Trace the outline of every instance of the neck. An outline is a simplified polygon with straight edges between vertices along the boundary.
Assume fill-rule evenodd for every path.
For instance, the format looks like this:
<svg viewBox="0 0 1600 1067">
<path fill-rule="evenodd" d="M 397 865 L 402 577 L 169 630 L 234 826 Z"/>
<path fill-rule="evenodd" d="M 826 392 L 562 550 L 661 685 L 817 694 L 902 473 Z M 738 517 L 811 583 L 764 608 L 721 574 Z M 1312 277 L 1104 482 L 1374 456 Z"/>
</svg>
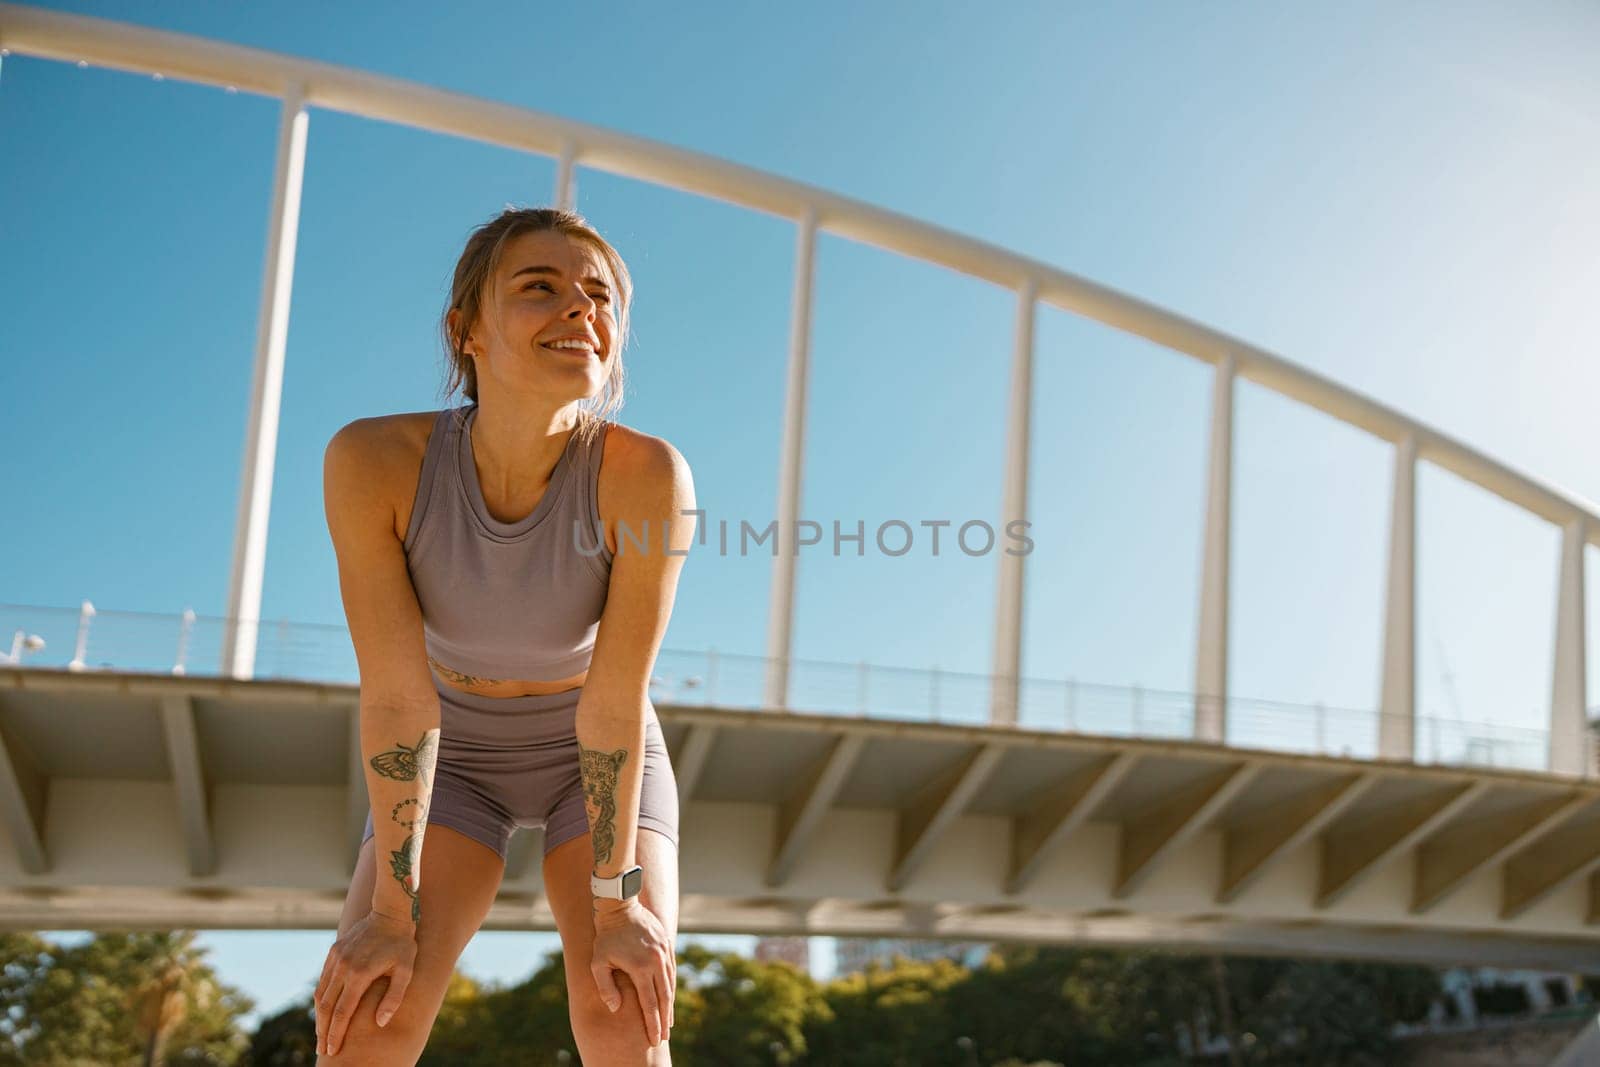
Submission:
<svg viewBox="0 0 1600 1067">
<path fill-rule="evenodd" d="M 488 475 L 484 484 L 496 483 L 508 489 L 544 482 L 549 478 L 578 423 L 579 412 L 574 404 L 536 407 L 479 399 L 471 430 L 472 451 L 481 473 Z"/>
</svg>

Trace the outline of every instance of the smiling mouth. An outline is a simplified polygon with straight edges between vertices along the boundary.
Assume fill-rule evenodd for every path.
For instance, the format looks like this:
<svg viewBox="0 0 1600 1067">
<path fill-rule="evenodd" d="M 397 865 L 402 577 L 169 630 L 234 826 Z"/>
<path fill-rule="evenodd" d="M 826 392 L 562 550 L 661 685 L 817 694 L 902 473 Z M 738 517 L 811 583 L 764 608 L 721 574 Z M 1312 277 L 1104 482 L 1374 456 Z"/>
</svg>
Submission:
<svg viewBox="0 0 1600 1067">
<path fill-rule="evenodd" d="M 569 355 L 585 358 L 596 356 L 598 353 L 591 349 L 580 347 L 555 347 L 540 343 L 539 347 L 558 354 Z"/>
</svg>

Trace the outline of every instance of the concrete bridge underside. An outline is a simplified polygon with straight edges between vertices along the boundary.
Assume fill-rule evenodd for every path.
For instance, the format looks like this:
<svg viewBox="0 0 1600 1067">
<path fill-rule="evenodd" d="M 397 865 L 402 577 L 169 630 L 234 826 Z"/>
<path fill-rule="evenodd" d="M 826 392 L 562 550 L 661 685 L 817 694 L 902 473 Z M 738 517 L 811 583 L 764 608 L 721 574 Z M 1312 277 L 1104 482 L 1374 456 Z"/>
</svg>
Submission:
<svg viewBox="0 0 1600 1067">
<path fill-rule="evenodd" d="M 1600 783 L 1535 773 L 1302 756 L 1213 745 L 774 711 L 658 705 L 682 799 L 681 931 L 952 937 L 1588 969 L 1600 958 Z M 0 817 L 8 840 L 0 851 L 0 925 L 14 929 L 143 927 L 332 928 L 347 886 L 367 803 L 356 744 L 357 690 L 344 685 L 0 668 Z M 486 929 L 555 929 L 539 874 L 541 830 L 516 834 L 505 880 Z"/>
</svg>

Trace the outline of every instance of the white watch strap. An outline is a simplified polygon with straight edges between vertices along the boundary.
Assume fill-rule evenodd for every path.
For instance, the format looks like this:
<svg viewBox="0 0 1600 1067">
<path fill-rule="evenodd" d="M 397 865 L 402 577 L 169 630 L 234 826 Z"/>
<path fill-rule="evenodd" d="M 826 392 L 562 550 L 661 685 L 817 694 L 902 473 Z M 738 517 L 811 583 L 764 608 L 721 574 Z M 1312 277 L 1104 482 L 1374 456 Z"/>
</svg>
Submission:
<svg viewBox="0 0 1600 1067">
<path fill-rule="evenodd" d="M 592 893 L 596 896 L 609 899 L 623 899 L 622 886 L 624 876 L 637 869 L 642 873 L 642 867 L 635 866 L 610 877 L 602 878 L 591 872 L 590 880 Z"/>
</svg>

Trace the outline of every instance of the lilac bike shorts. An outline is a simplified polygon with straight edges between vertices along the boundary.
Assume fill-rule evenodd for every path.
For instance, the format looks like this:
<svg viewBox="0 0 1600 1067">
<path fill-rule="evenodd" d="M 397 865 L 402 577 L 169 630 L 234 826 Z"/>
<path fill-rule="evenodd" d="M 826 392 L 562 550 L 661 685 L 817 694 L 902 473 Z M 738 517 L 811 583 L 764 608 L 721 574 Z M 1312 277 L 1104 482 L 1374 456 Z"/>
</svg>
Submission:
<svg viewBox="0 0 1600 1067">
<path fill-rule="evenodd" d="M 441 704 L 441 734 L 427 822 L 431 826 L 448 826 L 494 849 L 504 860 L 511 835 L 518 828 L 544 827 L 543 853 L 590 830 L 580 774 L 575 722 L 581 687 L 560 693 L 499 698 L 465 693 L 435 681 Z M 648 704 L 638 826 L 665 834 L 677 847 L 679 812 L 676 782 L 655 708 Z M 374 833 L 369 811 L 362 843 Z"/>
</svg>

